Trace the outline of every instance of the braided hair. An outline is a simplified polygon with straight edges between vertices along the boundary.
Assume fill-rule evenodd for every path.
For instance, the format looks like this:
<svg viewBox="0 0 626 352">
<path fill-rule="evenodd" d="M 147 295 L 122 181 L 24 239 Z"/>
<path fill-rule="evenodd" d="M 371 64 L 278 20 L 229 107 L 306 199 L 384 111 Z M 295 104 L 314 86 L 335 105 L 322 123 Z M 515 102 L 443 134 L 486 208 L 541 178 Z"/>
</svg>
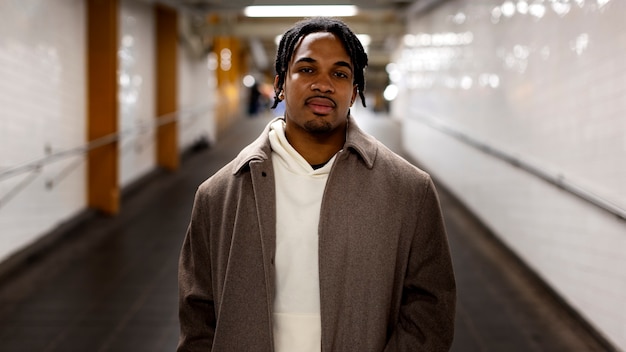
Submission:
<svg viewBox="0 0 626 352">
<path fill-rule="evenodd" d="M 333 34 L 341 40 L 354 66 L 354 82 L 357 86 L 360 98 L 364 107 L 366 106 L 364 94 L 365 86 L 365 69 L 368 63 L 368 58 L 360 41 L 347 25 L 341 20 L 329 17 L 313 17 L 298 22 L 281 37 L 275 61 L 275 68 L 278 79 L 275 89 L 275 95 L 272 109 L 277 107 L 278 103 L 280 102 L 279 95 L 286 78 L 286 74 L 296 46 L 300 39 L 311 33 L 324 32 L 328 32 Z"/>
</svg>

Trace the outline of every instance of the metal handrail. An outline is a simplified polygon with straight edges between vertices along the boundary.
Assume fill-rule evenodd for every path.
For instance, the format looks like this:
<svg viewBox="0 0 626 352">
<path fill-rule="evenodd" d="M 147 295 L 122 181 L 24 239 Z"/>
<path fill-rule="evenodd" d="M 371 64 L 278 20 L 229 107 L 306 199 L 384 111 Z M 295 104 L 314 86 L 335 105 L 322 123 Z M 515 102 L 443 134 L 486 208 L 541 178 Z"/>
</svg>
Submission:
<svg viewBox="0 0 626 352">
<path fill-rule="evenodd" d="M 143 130 L 147 127 L 154 128 L 180 120 L 179 116 L 188 110 L 196 110 L 200 107 L 194 107 L 162 115 L 146 123 L 140 124 L 134 127 L 126 129 L 100 137 L 80 146 L 59 151 L 31 161 L 23 163 L 19 165 L 0 170 L 0 181 L 25 173 L 38 170 L 47 165 L 72 156 L 83 155 L 94 149 L 119 141 L 123 136 L 139 130 Z M 206 108 L 203 104 L 200 108 Z"/>
<path fill-rule="evenodd" d="M 565 177 L 563 174 L 555 174 L 526 160 L 520 158 L 494 147 L 467 134 L 451 127 L 435 117 L 431 117 L 414 111 L 411 118 L 448 135 L 487 154 L 491 155 L 527 172 L 568 192 L 589 203 L 614 215 L 622 220 L 626 220 L 626 210 L 618 205 L 588 190 Z"/>
<path fill-rule="evenodd" d="M 41 171 L 46 165 L 74 156 L 83 155 L 94 149 L 122 140 L 125 135 L 132 134 L 140 135 L 153 131 L 160 126 L 168 124 L 176 121 L 191 120 L 197 116 L 199 112 L 203 112 L 211 108 L 211 104 L 204 104 L 162 115 L 150 120 L 139 123 L 133 127 L 103 136 L 78 147 L 71 148 L 52 153 L 40 158 L 15 166 L 3 169 L 0 169 L 0 182 L 9 178 L 22 174 L 30 174 L 15 184 L 9 191 L 4 194 L 0 195 L 0 209 L 5 205 L 38 176 Z M 46 182 L 46 187 L 51 188 L 62 178 L 70 174 L 72 169 L 85 160 L 80 159 L 61 172 L 60 176 Z M 189 115 L 185 115 L 189 112 L 196 112 Z"/>
</svg>

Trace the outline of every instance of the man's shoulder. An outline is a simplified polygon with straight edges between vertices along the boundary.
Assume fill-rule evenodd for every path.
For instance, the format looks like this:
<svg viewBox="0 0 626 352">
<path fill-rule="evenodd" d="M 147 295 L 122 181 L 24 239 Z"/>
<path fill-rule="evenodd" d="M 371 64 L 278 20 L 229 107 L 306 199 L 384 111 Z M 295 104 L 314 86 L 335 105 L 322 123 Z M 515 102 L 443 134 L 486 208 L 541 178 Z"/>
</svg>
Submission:
<svg viewBox="0 0 626 352">
<path fill-rule="evenodd" d="M 249 169 L 249 163 L 255 160 L 268 160 L 268 155 L 270 152 L 269 142 L 267 140 L 267 129 L 254 141 L 242 149 L 238 154 L 238 155 L 223 166 L 200 185 L 201 190 L 206 191 L 210 191 L 211 189 L 228 187 L 231 184 Z"/>
<path fill-rule="evenodd" d="M 235 160 L 231 160 L 212 175 L 206 179 L 200 184 L 198 188 L 201 193 L 212 193 L 218 190 L 222 189 L 232 183 L 234 179 Z"/>
<path fill-rule="evenodd" d="M 430 175 L 419 167 L 413 162 L 398 154 L 379 141 L 378 142 L 378 148 L 376 162 L 375 166 L 377 166 L 382 169 L 391 170 L 402 175 L 414 177 L 422 179 L 430 179 Z"/>
</svg>

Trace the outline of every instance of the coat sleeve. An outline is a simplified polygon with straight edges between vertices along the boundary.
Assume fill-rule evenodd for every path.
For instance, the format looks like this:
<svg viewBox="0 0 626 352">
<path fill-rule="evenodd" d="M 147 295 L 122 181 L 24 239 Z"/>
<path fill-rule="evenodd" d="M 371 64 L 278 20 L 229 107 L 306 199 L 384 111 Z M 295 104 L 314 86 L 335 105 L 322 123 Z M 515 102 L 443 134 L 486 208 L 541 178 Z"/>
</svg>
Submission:
<svg viewBox="0 0 626 352">
<path fill-rule="evenodd" d="M 177 352 L 190 352 L 201 351 L 206 352 L 211 350 L 216 324 L 215 308 L 213 296 L 209 239 L 208 214 L 208 206 L 201 188 L 199 189 L 195 197 L 191 218 L 182 247 L 179 260 L 178 278 L 179 288 L 179 312 L 180 334 Z"/>
<path fill-rule="evenodd" d="M 396 325 L 384 352 L 415 351 L 427 351 L 432 352 L 449 351 L 453 340 L 456 297 L 456 288 L 448 242 L 438 197 L 431 179 L 428 178 L 426 191 L 417 209 L 417 225 L 413 235 L 403 288 L 400 310 Z"/>
</svg>

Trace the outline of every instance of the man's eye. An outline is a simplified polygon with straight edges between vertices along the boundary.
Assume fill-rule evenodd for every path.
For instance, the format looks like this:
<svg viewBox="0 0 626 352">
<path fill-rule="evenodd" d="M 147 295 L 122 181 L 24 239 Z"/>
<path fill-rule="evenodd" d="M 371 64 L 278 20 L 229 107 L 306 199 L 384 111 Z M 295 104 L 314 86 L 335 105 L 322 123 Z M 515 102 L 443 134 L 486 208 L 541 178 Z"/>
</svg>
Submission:
<svg viewBox="0 0 626 352">
<path fill-rule="evenodd" d="M 299 71 L 303 73 L 310 73 L 314 71 L 310 68 L 306 67 L 302 68 Z"/>
<path fill-rule="evenodd" d="M 343 72 L 337 72 L 336 75 L 337 77 L 344 78 L 349 78 L 349 75 Z"/>
</svg>

